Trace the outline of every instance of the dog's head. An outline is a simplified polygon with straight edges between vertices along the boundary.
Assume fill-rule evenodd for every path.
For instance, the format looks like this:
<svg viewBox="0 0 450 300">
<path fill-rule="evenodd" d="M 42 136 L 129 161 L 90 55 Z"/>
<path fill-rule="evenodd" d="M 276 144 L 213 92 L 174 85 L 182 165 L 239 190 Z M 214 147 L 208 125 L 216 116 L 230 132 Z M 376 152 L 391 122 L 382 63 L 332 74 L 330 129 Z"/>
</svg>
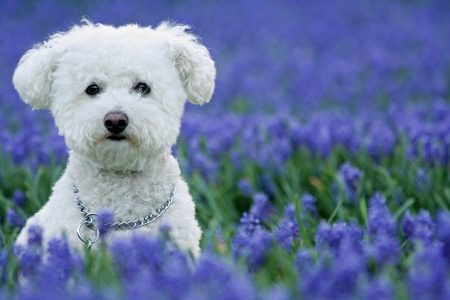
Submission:
<svg viewBox="0 0 450 300">
<path fill-rule="evenodd" d="M 188 26 L 163 23 L 156 28 L 128 25 L 119 28 L 86 22 L 82 25 L 73 27 L 69 32 L 52 35 L 48 41 L 29 50 L 21 59 L 15 71 L 13 82 L 22 99 L 37 109 L 49 109 L 53 115 L 60 134 L 64 136 L 68 147 L 105 168 L 119 170 L 140 170 L 154 156 L 169 149 L 176 142 L 186 99 L 195 104 L 202 104 L 209 101 L 214 89 L 215 67 L 206 48 L 200 44 L 195 36 L 186 31 Z"/>
</svg>

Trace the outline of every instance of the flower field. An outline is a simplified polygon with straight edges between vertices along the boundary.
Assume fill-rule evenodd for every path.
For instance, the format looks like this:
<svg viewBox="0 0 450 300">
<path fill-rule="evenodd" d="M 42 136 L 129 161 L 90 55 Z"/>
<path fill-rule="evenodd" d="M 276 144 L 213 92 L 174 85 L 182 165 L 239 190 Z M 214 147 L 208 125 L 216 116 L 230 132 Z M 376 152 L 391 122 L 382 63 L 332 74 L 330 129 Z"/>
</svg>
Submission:
<svg viewBox="0 0 450 300">
<path fill-rule="evenodd" d="M 450 3 L 446 0 L 330 0 L 150 1 L 140 0 L 126 1 L 0 0 L 0 188 L 0 299 L 371 299 L 450 299 Z M 191 25 L 211 54 L 217 65 L 216 89 L 211 102 L 201 107 L 187 104 L 179 140 L 173 149 L 196 204 L 197 217 L 203 231 L 202 254 L 196 264 L 170 242 L 170 228 L 161 228 L 161 237 L 120 240 L 98 252 L 77 253 L 63 240 L 52 240 L 44 259 L 40 228 L 32 228 L 27 248 L 13 248 L 14 240 L 27 217 L 34 214 L 48 199 L 52 186 L 64 169 L 67 151 L 63 138 L 59 136 L 48 111 L 34 111 L 20 100 L 11 83 L 15 66 L 27 50 L 56 31 L 66 31 L 85 16 L 94 22 L 120 25 L 132 22 L 152 27 L 167 19 Z"/>
</svg>

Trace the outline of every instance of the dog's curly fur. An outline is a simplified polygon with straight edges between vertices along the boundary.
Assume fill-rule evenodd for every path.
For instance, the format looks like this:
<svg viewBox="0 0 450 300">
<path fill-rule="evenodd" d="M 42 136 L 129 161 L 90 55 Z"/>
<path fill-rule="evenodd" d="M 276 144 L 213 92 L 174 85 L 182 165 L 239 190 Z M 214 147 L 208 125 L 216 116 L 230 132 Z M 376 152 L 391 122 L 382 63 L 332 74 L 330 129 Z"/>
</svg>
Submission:
<svg viewBox="0 0 450 300">
<path fill-rule="evenodd" d="M 116 221 L 130 221 L 153 212 L 168 200 L 172 187 L 176 186 L 177 194 L 170 208 L 155 222 L 137 229 L 111 232 L 110 237 L 126 236 L 136 232 L 156 234 L 161 223 L 171 226 L 171 236 L 180 247 L 198 256 L 201 231 L 195 218 L 195 207 L 186 184 L 181 177 L 177 161 L 171 154 L 171 147 L 176 142 L 186 99 L 195 104 L 202 104 L 209 101 L 214 89 L 215 67 L 207 49 L 199 43 L 197 37 L 187 31 L 188 26 L 164 22 L 155 28 L 130 25 L 115 27 L 85 22 L 81 25 L 75 26 L 67 32 L 55 34 L 47 41 L 34 47 L 23 56 L 15 71 L 13 82 L 22 99 L 36 109 L 49 109 L 54 117 L 55 123 L 70 149 L 68 164 L 63 176 L 55 185 L 50 199 L 41 210 L 28 220 L 17 240 L 17 244 L 26 244 L 28 227 L 35 224 L 43 228 L 44 244 L 50 239 L 65 234 L 72 246 L 80 248 L 83 244 L 78 238 L 76 230 L 83 218 L 73 198 L 72 185 L 77 185 L 81 199 L 92 213 L 107 207 L 113 211 Z M 124 140 L 113 140 L 104 123 L 104 117 L 110 113 L 121 113 L 128 117 L 128 125 L 121 135 Z M 132 88 L 139 83 L 145 83 L 152 89 L 147 95 Z M 100 89 L 100 93 L 90 96 L 85 89 L 95 83 Z"/>
</svg>

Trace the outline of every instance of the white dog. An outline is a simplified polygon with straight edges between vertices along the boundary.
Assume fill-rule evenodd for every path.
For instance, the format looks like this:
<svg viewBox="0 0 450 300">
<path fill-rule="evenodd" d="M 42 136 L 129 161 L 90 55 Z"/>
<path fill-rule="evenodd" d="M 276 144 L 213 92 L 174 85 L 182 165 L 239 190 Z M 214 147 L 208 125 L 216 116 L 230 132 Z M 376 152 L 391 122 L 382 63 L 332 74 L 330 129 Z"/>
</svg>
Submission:
<svg viewBox="0 0 450 300">
<path fill-rule="evenodd" d="M 52 238 L 65 235 L 72 246 L 79 248 L 86 244 L 92 244 L 98 237 L 94 214 L 105 208 L 111 209 L 117 222 L 129 222 L 118 224 L 109 237 L 115 239 L 135 233 L 157 234 L 161 223 L 171 227 L 171 236 L 180 248 L 190 251 L 196 258 L 200 252 L 199 241 L 201 237 L 201 231 L 195 218 L 195 207 L 186 184 L 181 177 L 177 161 L 171 154 L 171 147 L 176 142 L 186 99 L 195 104 L 202 104 L 209 101 L 214 90 L 215 66 L 206 48 L 200 44 L 195 36 L 185 31 L 190 27 L 163 23 L 156 28 L 129 25 L 117 28 L 85 21 L 83 25 L 74 27 L 67 32 L 54 34 L 49 40 L 31 49 L 21 58 L 13 78 L 14 85 L 23 100 L 37 109 L 49 109 L 54 117 L 55 123 L 70 149 L 67 167 L 63 175 L 53 188 L 52 196 L 42 209 L 28 220 L 16 243 L 24 246 L 27 242 L 27 232 L 29 227 L 36 224 L 42 227 L 44 245 Z"/>
</svg>

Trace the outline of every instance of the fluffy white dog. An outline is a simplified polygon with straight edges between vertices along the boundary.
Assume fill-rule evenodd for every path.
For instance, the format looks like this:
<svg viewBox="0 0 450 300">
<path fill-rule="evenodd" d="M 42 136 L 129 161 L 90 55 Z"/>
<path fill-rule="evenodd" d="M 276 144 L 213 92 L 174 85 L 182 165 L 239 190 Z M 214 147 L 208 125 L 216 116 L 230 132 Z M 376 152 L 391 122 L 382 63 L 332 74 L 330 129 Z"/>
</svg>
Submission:
<svg viewBox="0 0 450 300">
<path fill-rule="evenodd" d="M 195 207 L 186 184 L 181 177 L 177 161 L 171 154 L 171 147 L 176 142 L 186 99 L 195 104 L 202 104 L 209 101 L 213 93 L 216 69 L 207 49 L 199 43 L 196 37 L 187 31 L 188 26 L 163 23 L 156 28 L 129 25 L 117 28 L 85 21 L 81 26 L 76 26 L 67 32 L 55 34 L 47 41 L 34 47 L 21 58 L 13 78 L 13 82 L 22 99 L 36 109 L 49 109 L 54 117 L 55 123 L 70 149 L 69 160 L 64 174 L 54 187 L 51 198 L 38 213 L 29 219 L 17 240 L 17 244 L 27 244 L 28 227 L 37 224 L 43 229 L 44 245 L 52 238 L 65 235 L 72 246 L 79 248 L 96 240 L 98 235 L 94 222 L 97 212 L 104 208 L 111 208 L 116 222 L 123 222 L 108 236 L 113 239 L 137 233 L 157 234 L 161 223 L 171 227 L 171 236 L 180 248 L 190 251 L 195 257 L 199 256 L 201 231 L 195 218 Z M 85 214 L 79 212 L 84 205 Z"/>
</svg>

